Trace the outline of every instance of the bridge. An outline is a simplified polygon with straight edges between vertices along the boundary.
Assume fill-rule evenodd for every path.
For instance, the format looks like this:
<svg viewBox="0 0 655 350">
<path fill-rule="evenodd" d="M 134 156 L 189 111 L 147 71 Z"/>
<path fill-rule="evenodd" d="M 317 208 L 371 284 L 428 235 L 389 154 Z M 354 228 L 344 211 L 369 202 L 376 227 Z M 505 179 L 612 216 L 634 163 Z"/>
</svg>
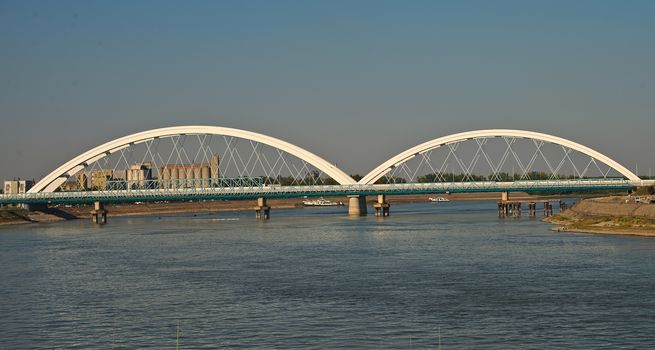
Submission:
<svg viewBox="0 0 655 350">
<path fill-rule="evenodd" d="M 201 200 L 222 199 L 259 199 L 259 207 L 268 214 L 265 198 L 283 198 L 309 196 L 350 196 L 350 213 L 365 213 L 365 195 L 379 195 L 379 208 L 386 208 L 384 195 L 474 192 L 550 192 L 602 190 L 625 190 L 640 186 L 653 185 L 653 181 L 641 179 L 618 162 L 584 145 L 556 136 L 524 130 L 498 129 L 470 131 L 440 137 L 423 143 L 397 154 L 357 180 L 332 163 L 309 151 L 274 137 L 239 129 L 211 126 L 179 126 L 144 131 L 104 143 L 69 160 L 37 182 L 27 193 L 0 195 L 0 204 L 44 205 L 50 203 L 95 203 L 98 210 L 103 211 L 101 203 L 114 202 Z"/>
</svg>

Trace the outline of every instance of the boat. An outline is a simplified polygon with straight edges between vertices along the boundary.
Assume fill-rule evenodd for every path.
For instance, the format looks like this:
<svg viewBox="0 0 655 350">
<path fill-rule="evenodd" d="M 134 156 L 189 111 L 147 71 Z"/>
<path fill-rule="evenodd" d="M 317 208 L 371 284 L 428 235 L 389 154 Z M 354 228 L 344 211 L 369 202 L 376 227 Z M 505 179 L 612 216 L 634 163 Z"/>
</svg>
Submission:
<svg viewBox="0 0 655 350">
<path fill-rule="evenodd" d="M 444 197 L 430 197 L 428 198 L 430 202 L 449 202 L 450 200 Z"/>
<path fill-rule="evenodd" d="M 342 202 L 337 202 L 325 199 L 321 197 L 315 200 L 303 200 L 303 205 L 306 206 L 342 206 L 345 204 Z"/>
</svg>

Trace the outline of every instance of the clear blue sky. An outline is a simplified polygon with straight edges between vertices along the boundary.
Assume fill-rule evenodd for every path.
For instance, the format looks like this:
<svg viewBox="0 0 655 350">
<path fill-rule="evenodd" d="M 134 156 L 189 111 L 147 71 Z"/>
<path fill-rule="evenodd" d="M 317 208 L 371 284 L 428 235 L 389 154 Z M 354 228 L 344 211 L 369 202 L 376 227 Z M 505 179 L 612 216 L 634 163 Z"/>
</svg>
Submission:
<svg viewBox="0 0 655 350">
<path fill-rule="evenodd" d="M 655 1 L 205 1 L 0 1 L 0 179 L 14 177 L 40 177 L 77 154 L 110 139 L 146 129 L 183 124 L 205 124 L 243 128 L 279 137 L 317 153 L 351 173 L 364 173 L 396 153 L 421 142 L 455 132 L 486 128 L 518 128 L 550 133 L 577 141 L 607 154 L 633 170 L 637 162 L 642 174 L 655 165 L 653 154 L 655 110 Z"/>
</svg>

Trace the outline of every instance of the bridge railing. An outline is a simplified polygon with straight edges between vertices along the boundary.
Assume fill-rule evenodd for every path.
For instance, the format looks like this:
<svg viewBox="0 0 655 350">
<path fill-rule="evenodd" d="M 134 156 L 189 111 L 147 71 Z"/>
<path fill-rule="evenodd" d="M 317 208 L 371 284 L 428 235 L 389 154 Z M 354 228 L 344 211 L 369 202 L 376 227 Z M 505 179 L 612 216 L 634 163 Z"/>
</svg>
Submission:
<svg viewBox="0 0 655 350">
<path fill-rule="evenodd" d="M 47 192 L 0 195 L 0 204 L 39 203 L 79 203 L 97 201 L 120 202 L 217 199 L 244 199 L 260 197 L 276 198 L 310 196 L 392 194 L 415 194 L 473 192 L 496 192 L 567 191 L 582 190 L 627 189 L 633 186 L 630 181 L 623 179 L 573 179 L 569 180 L 537 180 L 506 182 L 492 182 L 488 181 L 472 182 L 382 184 L 366 185 L 361 184 L 343 185 L 324 185 L 290 186 L 266 185 L 256 182 L 240 182 L 237 186 L 185 188 L 137 188 L 116 190 L 63 192 Z"/>
<path fill-rule="evenodd" d="M 128 180 L 110 180 L 105 182 L 101 188 L 96 188 L 95 191 L 129 191 L 152 190 L 166 190 L 189 189 L 200 189 L 234 187 L 238 188 L 251 187 L 260 187 L 264 186 L 264 177 L 238 177 L 236 178 L 190 178 L 158 179 Z M 66 191 L 69 192 L 77 192 L 75 191 Z"/>
</svg>

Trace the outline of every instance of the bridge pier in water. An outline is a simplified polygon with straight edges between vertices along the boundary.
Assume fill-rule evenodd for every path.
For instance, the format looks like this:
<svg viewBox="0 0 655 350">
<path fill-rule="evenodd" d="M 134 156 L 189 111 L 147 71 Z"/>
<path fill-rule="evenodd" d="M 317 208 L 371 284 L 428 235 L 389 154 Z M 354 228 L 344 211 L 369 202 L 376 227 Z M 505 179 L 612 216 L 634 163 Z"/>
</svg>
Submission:
<svg viewBox="0 0 655 350">
<path fill-rule="evenodd" d="M 498 201 L 498 214 L 499 218 L 502 217 L 512 216 L 516 217 L 520 217 L 522 213 L 522 203 L 520 202 Z"/>
<path fill-rule="evenodd" d="M 354 195 L 350 195 L 352 196 L 348 196 L 349 200 L 348 211 L 349 216 L 367 216 L 367 209 L 366 196 Z"/>
<path fill-rule="evenodd" d="M 531 217 L 535 217 L 536 215 L 536 203 L 532 202 L 530 202 L 529 204 L 528 202 L 528 206 L 529 216 Z"/>
<path fill-rule="evenodd" d="M 107 210 L 105 210 L 103 202 L 97 201 L 94 204 L 94 209 L 91 213 L 91 218 L 93 223 L 101 225 L 103 225 L 107 223 Z"/>
<path fill-rule="evenodd" d="M 390 205 L 387 201 L 386 199 L 386 195 L 382 194 L 378 194 L 380 195 L 377 195 L 377 203 L 374 204 L 375 212 L 375 216 L 378 217 L 386 217 L 390 215 Z"/>
<path fill-rule="evenodd" d="M 270 211 L 271 207 L 267 205 L 267 199 L 264 197 L 260 197 L 257 201 L 257 206 L 255 207 L 256 217 L 257 220 L 266 220 L 270 219 Z"/>
</svg>

